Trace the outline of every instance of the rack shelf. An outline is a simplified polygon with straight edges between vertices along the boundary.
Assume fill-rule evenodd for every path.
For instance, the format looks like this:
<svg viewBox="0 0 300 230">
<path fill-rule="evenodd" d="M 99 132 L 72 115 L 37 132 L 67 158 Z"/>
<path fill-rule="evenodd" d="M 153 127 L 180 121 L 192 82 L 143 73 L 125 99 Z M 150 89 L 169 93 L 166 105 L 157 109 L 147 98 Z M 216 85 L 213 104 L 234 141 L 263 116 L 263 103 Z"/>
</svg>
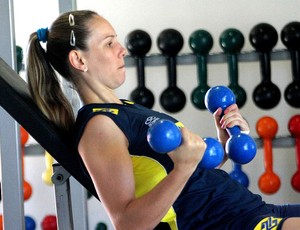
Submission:
<svg viewBox="0 0 300 230">
<path fill-rule="evenodd" d="M 273 139 L 272 143 L 272 147 L 275 148 L 290 148 L 295 146 L 295 139 L 293 137 L 289 136 L 280 136 Z M 255 138 L 255 141 L 257 145 L 257 148 L 263 148 L 263 140 L 259 138 Z"/>
<path fill-rule="evenodd" d="M 161 54 L 150 54 L 145 56 L 145 66 L 161 66 L 166 64 L 165 61 L 165 57 Z M 177 65 L 187 65 L 196 64 L 196 55 L 192 53 L 182 53 L 184 54 L 180 54 L 176 57 Z M 238 61 L 241 62 L 253 62 L 258 60 L 259 58 L 259 53 L 255 51 L 251 51 L 247 52 L 243 52 L 238 54 Z M 290 58 L 290 53 L 287 49 L 283 49 L 281 50 L 275 50 L 269 54 L 272 61 L 279 60 L 289 60 Z M 207 63 L 210 64 L 215 64 L 227 62 L 227 55 L 224 53 L 213 53 L 215 54 L 211 54 L 207 55 Z M 136 64 L 135 58 L 131 56 L 126 56 L 125 59 L 126 66 L 131 67 L 131 66 L 135 66 Z"/>
</svg>

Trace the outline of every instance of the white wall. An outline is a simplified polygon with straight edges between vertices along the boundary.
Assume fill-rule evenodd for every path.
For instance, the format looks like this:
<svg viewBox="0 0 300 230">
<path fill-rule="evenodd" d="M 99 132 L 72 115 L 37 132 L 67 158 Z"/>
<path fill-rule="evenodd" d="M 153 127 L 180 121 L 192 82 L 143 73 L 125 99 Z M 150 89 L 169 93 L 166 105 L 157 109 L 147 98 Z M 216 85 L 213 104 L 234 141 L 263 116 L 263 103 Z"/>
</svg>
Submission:
<svg viewBox="0 0 300 230">
<path fill-rule="evenodd" d="M 300 20 L 299 15 L 300 2 L 296 0 L 273 0 L 234 0 L 230 1 L 214 0 L 166 0 L 162 1 L 158 0 L 125 0 L 121 1 L 109 0 L 94 1 L 90 0 L 78 0 L 77 9 L 91 9 L 97 11 L 111 22 L 117 31 L 120 41 L 123 42 L 126 35 L 134 29 L 144 29 L 151 35 L 153 44 L 150 53 L 159 53 L 156 44 L 156 38 L 161 31 L 167 28 L 174 28 L 180 31 L 184 37 L 185 43 L 181 53 L 191 53 L 187 42 L 189 35 L 196 29 L 206 29 L 212 34 L 214 41 L 212 53 L 222 52 L 218 40 L 221 33 L 226 29 L 232 27 L 240 30 L 245 35 L 245 44 L 242 51 L 252 51 L 248 36 L 252 27 L 261 22 L 267 22 L 274 26 L 279 33 L 288 22 Z M 278 136 L 285 136 L 289 135 L 287 128 L 288 121 L 292 115 L 299 113 L 299 109 L 292 108 L 285 102 L 283 96 L 277 108 L 269 110 L 262 110 L 256 107 L 252 100 L 252 92 L 261 79 L 258 62 L 244 62 L 239 64 L 239 83 L 246 90 L 248 97 L 246 105 L 241 109 L 250 124 L 253 136 L 257 137 L 255 126 L 257 120 L 262 116 L 269 115 L 275 118 L 279 125 Z M 26 0 L 28 1 L 15 0 L 16 43 L 26 50 L 27 42 L 30 33 L 42 27 L 50 26 L 51 21 L 58 15 L 58 5 L 56 1 Z M 187 97 L 187 103 L 183 111 L 173 115 L 195 132 L 202 136 L 215 136 L 212 117 L 207 111 L 200 111 L 194 108 L 190 101 L 190 94 L 197 84 L 196 65 L 177 66 L 178 86 L 183 89 Z M 44 168 L 44 160 L 43 156 L 38 157 L 28 156 L 25 163 L 27 180 L 32 183 L 34 191 L 31 199 L 26 202 L 25 213 L 35 218 L 39 229 L 39 224 L 44 216 L 54 212 L 54 198 L 52 188 L 45 185 L 41 179 L 41 175 Z M 290 179 L 296 170 L 295 157 L 295 148 L 279 148 L 273 149 L 274 159 L 274 170 L 281 178 L 281 188 L 275 195 L 262 195 L 267 202 L 284 203 L 295 203 L 299 202 L 300 195 L 291 188 Z M 162 110 L 158 102 L 160 94 L 167 86 L 166 69 L 164 65 L 154 67 L 146 67 L 146 86 L 155 93 L 156 101 L 154 109 Z M 272 80 L 283 92 L 285 88 L 292 80 L 290 60 L 272 61 Z M 263 173 L 263 150 L 259 148 L 256 158 L 243 168 L 250 179 L 250 191 L 261 194 L 257 186 L 258 177 Z M 227 63 L 208 65 L 208 81 L 211 86 L 219 84 L 228 85 Z M 95 224 L 102 220 L 109 224 L 107 217 L 98 201 L 89 199 L 89 213 L 90 229 L 94 229 Z M 130 93 L 136 86 L 136 69 L 128 66 L 127 81 L 117 92 L 120 98 L 128 98 Z M 280 40 L 274 49 L 281 49 L 285 48 Z M 229 162 L 224 168 L 228 171 L 232 170 Z"/>
</svg>

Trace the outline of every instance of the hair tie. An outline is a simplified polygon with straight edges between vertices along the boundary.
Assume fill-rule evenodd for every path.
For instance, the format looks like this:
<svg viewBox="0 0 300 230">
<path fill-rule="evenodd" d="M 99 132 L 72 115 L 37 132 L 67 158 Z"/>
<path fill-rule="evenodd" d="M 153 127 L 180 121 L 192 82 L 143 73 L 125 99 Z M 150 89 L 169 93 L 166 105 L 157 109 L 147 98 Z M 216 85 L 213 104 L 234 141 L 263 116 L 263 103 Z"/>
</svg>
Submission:
<svg viewBox="0 0 300 230">
<path fill-rule="evenodd" d="M 47 34 L 48 30 L 48 26 L 47 28 L 42 28 L 37 30 L 37 37 L 39 41 L 44 43 L 46 42 L 48 37 L 48 32 Z"/>
</svg>

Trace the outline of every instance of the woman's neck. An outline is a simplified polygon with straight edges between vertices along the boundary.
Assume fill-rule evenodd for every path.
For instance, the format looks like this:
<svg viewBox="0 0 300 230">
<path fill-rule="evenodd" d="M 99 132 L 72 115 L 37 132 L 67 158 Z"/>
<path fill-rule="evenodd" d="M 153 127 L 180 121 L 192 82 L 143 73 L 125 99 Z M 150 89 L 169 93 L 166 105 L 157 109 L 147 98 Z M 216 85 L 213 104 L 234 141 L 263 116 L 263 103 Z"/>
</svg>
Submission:
<svg viewBox="0 0 300 230">
<path fill-rule="evenodd" d="M 99 82 L 90 80 L 89 78 L 89 81 L 82 79 L 84 81 L 81 81 L 77 88 L 78 93 L 81 99 L 84 104 L 101 103 L 113 103 L 122 104 L 121 100 L 117 97 L 113 89 L 107 87 Z"/>
<path fill-rule="evenodd" d="M 113 90 L 100 90 L 96 92 L 94 91 L 89 90 L 85 91 L 78 91 L 78 92 L 83 103 L 83 104 L 102 103 L 113 103 L 122 104 L 121 100 L 116 96 Z"/>
</svg>

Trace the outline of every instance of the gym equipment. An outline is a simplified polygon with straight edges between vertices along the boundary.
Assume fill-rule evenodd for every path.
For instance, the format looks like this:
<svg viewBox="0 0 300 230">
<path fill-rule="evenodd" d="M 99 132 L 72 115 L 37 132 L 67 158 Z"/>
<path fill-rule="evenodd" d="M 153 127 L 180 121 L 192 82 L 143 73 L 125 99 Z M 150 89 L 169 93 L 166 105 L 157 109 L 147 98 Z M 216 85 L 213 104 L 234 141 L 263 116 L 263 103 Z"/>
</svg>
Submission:
<svg viewBox="0 0 300 230">
<path fill-rule="evenodd" d="M 30 134 L 45 150 L 49 152 L 60 165 L 62 167 L 69 172 L 72 176 L 76 180 L 94 195 L 99 200 L 94 186 L 90 176 L 72 141 L 71 137 L 67 135 L 46 118 L 35 104 L 30 96 L 27 84 L 11 67 L 0 58 L 0 106 L 14 119 L 23 127 L 27 130 Z M 64 219 L 61 219 L 62 223 L 58 220 L 58 226 L 59 226 L 67 222 L 67 217 L 72 218 L 67 216 L 65 210 L 63 210 L 64 215 Z M 60 202 L 66 197 L 61 195 Z M 62 207 L 57 207 L 58 213 Z M 70 206 L 63 206 L 66 208 L 73 208 Z M 71 197 L 67 197 L 69 201 Z M 67 189 L 64 190 L 66 193 Z"/>
<path fill-rule="evenodd" d="M 251 44 L 256 50 L 259 54 L 261 74 L 262 79 L 261 83 L 256 86 L 253 92 L 253 101 L 259 108 L 264 109 L 271 109 L 275 107 L 279 102 L 281 98 L 281 94 L 280 90 L 271 80 L 271 72 L 270 53 L 276 44 L 278 40 L 278 35 L 276 29 L 272 25 L 265 23 L 260 23 L 253 27 L 249 35 L 249 39 Z"/>
<path fill-rule="evenodd" d="M 140 104 L 148 108 L 152 108 L 154 104 L 155 100 L 153 93 L 145 86 L 145 67 L 144 60 L 146 53 L 148 53 L 151 48 L 152 43 L 150 35 L 146 32 L 142 30 L 134 30 L 128 34 L 125 38 L 125 45 L 131 56 L 133 56 L 136 60 L 137 71 L 138 87 L 133 90 L 130 95 L 130 99 L 136 103 Z"/>
<path fill-rule="evenodd" d="M 54 215 L 46 215 L 43 219 L 41 223 L 41 226 L 42 230 L 57 230 L 57 223 L 56 216 Z"/>
<path fill-rule="evenodd" d="M 184 41 L 182 36 L 178 30 L 172 29 L 164 29 L 159 35 L 157 39 L 157 45 L 162 54 L 165 56 L 167 66 L 168 82 L 168 86 L 162 93 L 160 97 L 160 103 L 163 108 L 167 111 L 172 113 L 179 112 L 185 106 L 186 102 L 186 97 L 184 93 L 181 89 L 177 87 L 177 83 L 176 60 L 176 56 L 183 47 Z"/>
<path fill-rule="evenodd" d="M 300 22 L 291 22 L 284 26 L 284 27 L 281 32 L 281 39 L 283 43 L 288 49 L 290 52 L 292 68 L 292 73 L 293 79 L 291 83 L 287 86 L 284 92 L 284 97 L 287 103 L 291 106 L 296 108 L 300 108 Z"/>
<path fill-rule="evenodd" d="M 300 115 L 298 114 L 291 117 L 288 123 L 288 129 L 291 135 L 291 136 L 295 138 L 296 159 L 297 170 L 292 177 L 291 182 L 291 184 L 295 191 L 300 192 Z"/>
<path fill-rule="evenodd" d="M 42 174 L 42 179 L 46 185 L 51 185 L 49 186 L 53 185 L 51 178 L 53 174 L 52 166 L 54 162 L 54 160 L 52 156 L 46 151 L 45 152 L 45 162 L 46 168 L 44 172 Z"/>
<path fill-rule="evenodd" d="M 206 109 L 204 102 L 204 98 L 207 91 L 208 91 L 210 87 L 207 83 L 207 56 L 213 45 L 213 39 L 211 35 L 208 31 L 200 29 L 195 31 L 190 35 L 189 40 L 189 45 L 191 49 L 196 56 L 197 71 L 198 77 L 198 86 L 194 89 L 193 90 L 191 94 L 191 100 L 193 104 L 197 109 L 204 110 Z"/>
<path fill-rule="evenodd" d="M 25 216 L 25 229 L 28 230 L 35 230 L 36 228 L 36 224 L 34 219 L 30 216 Z"/>
<path fill-rule="evenodd" d="M 241 132 L 240 128 L 237 126 L 227 129 L 230 136 L 226 143 L 225 150 L 229 158 L 234 162 L 240 164 L 247 164 L 255 157 L 257 148 L 254 139 L 250 136 L 246 134 Z M 214 113 L 218 108 L 222 108 L 223 112 L 226 108 L 235 103 L 235 96 L 231 89 L 225 86 L 216 86 L 210 88 L 207 92 L 205 96 L 205 104 L 207 108 L 210 113 Z"/>
<path fill-rule="evenodd" d="M 151 148 L 155 151 L 159 153 L 166 153 L 176 149 L 181 143 L 182 138 L 180 129 L 173 122 L 164 119 L 160 119 L 150 126 L 147 133 L 147 140 Z M 203 139 L 207 145 L 204 155 L 198 166 L 200 168 L 209 169 L 214 168 L 220 164 L 224 158 L 224 153 L 222 145 L 214 138 L 207 137 Z"/>
<path fill-rule="evenodd" d="M 236 102 L 239 108 L 243 107 L 247 99 L 247 95 L 244 89 L 239 85 L 238 80 L 238 54 L 241 50 L 244 44 L 244 37 L 242 33 L 238 30 L 234 28 L 229 28 L 222 32 L 219 39 L 220 46 L 227 55 L 227 59 L 229 78 L 229 83 L 228 87 L 232 90 L 236 98 Z"/>
<path fill-rule="evenodd" d="M 13 6 L 10 1 L 5 0 L 1 2 L 1 10 L 2 14 L 0 40 L 1 40 L 0 79 L 1 97 L 0 101 L 1 125 L 1 150 L 2 175 L 7 175 L 2 178 L 2 188 L 3 194 L 2 199 L 3 227 L 6 229 L 25 229 L 24 206 L 23 201 L 21 152 L 19 146 L 19 124 L 23 126 L 37 142 L 47 145 L 47 150 L 51 149 L 50 153 L 60 159 L 59 161 L 70 171 L 74 171 L 76 175 L 70 179 L 75 182 L 65 192 L 74 193 L 83 188 L 74 179 L 80 180 L 84 184 L 93 184 L 89 182 L 89 174 L 85 172 L 84 165 L 81 164 L 81 160 L 72 146 L 70 139 L 59 129 L 46 119 L 42 115 L 34 105 L 27 88 L 26 82 L 20 80 L 20 78 L 13 69 L 16 69 L 15 61 L 14 44 L 15 39 L 14 32 L 14 21 Z M 84 212 L 84 207 L 77 208 L 83 201 L 80 194 L 76 194 L 76 200 L 73 199 L 70 206 L 56 206 L 57 210 L 64 209 L 81 209 L 72 213 Z M 58 1 L 58 4 L 60 13 L 76 9 L 76 1 Z M 83 230 L 88 228 L 83 225 L 87 222 L 85 217 L 82 213 L 73 220 L 78 228 Z M 58 219 L 59 227 L 61 222 L 65 223 L 68 216 L 62 214 Z M 75 183 L 79 188 L 74 190 Z M 59 199 L 65 199 L 62 195 Z M 62 229 L 73 229 L 71 228 L 61 228 Z M 94 187 L 91 185 L 90 191 Z M 82 179 L 76 179 L 82 176 Z"/>
<path fill-rule="evenodd" d="M 256 130 L 259 136 L 259 137 L 263 139 L 264 155 L 264 165 L 265 171 L 260 177 L 258 183 L 259 188 L 263 193 L 268 194 L 272 194 L 276 193 L 279 189 L 281 184 L 279 176 L 273 171 L 273 167 L 272 144 L 272 139 L 274 139 L 278 129 L 278 125 L 275 119 L 271 117 L 267 116 L 264 116 L 257 121 L 256 126 Z"/>
<path fill-rule="evenodd" d="M 147 133 L 147 140 L 149 144 L 153 150 L 159 153 L 166 153 L 171 151 L 175 149 L 181 144 L 182 138 L 180 128 L 177 126 L 172 122 L 168 120 L 160 119 L 150 126 Z"/>
<path fill-rule="evenodd" d="M 29 138 L 29 135 L 27 131 L 21 126 L 20 127 L 21 142 L 22 154 L 22 166 L 23 172 L 22 170 L 23 178 L 23 183 L 24 195 L 24 199 L 25 201 L 29 199 L 31 197 L 32 193 L 32 187 L 25 178 L 25 166 L 24 159 L 25 153 L 24 155 L 25 149 L 25 145 Z"/>
<path fill-rule="evenodd" d="M 97 223 L 97 224 L 95 228 L 95 230 L 107 230 L 107 225 L 105 223 L 101 222 Z"/>
<path fill-rule="evenodd" d="M 23 183 L 23 187 L 24 199 L 25 201 L 29 199 L 31 197 L 32 193 L 32 188 L 31 186 L 25 178 L 24 160 L 25 152 L 25 145 L 29 138 L 29 135 L 25 129 L 21 126 L 20 127 L 20 137 L 21 141 L 22 159 L 22 167 Z M 17 60 L 17 74 L 22 69 L 23 53 L 23 51 L 21 47 L 20 46 L 16 46 Z"/>
<path fill-rule="evenodd" d="M 23 50 L 20 46 L 16 46 L 16 50 L 17 64 L 17 72 L 19 75 L 19 73 L 23 68 Z"/>
<path fill-rule="evenodd" d="M 239 85 L 238 80 L 238 53 L 240 53 L 242 48 L 244 45 L 244 37 L 242 33 L 238 30 L 234 28 L 229 28 L 222 32 L 219 39 L 220 46 L 227 55 L 227 59 L 229 79 L 229 83 L 228 87 L 231 89 L 235 96 L 238 107 L 241 108 L 243 107 L 247 100 L 247 95 L 245 90 Z M 242 166 L 232 161 L 232 166 L 233 170 L 229 175 L 247 188 L 249 184 L 249 180 L 246 174 L 242 170 Z"/>
<path fill-rule="evenodd" d="M 69 172 L 97 198 L 98 197 L 90 177 L 82 161 L 72 143 L 71 137 L 67 136 L 45 117 L 37 107 L 30 96 L 27 84 L 23 79 L 19 77 L 15 71 L 0 58 L 0 104 L 28 133 L 46 150 Z"/>
<path fill-rule="evenodd" d="M 234 163 L 233 161 L 232 164 L 233 170 L 228 174 L 232 177 L 231 178 L 237 181 L 245 187 L 248 188 L 249 184 L 249 179 L 245 172 L 242 171 L 242 165 Z"/>
</svg>

